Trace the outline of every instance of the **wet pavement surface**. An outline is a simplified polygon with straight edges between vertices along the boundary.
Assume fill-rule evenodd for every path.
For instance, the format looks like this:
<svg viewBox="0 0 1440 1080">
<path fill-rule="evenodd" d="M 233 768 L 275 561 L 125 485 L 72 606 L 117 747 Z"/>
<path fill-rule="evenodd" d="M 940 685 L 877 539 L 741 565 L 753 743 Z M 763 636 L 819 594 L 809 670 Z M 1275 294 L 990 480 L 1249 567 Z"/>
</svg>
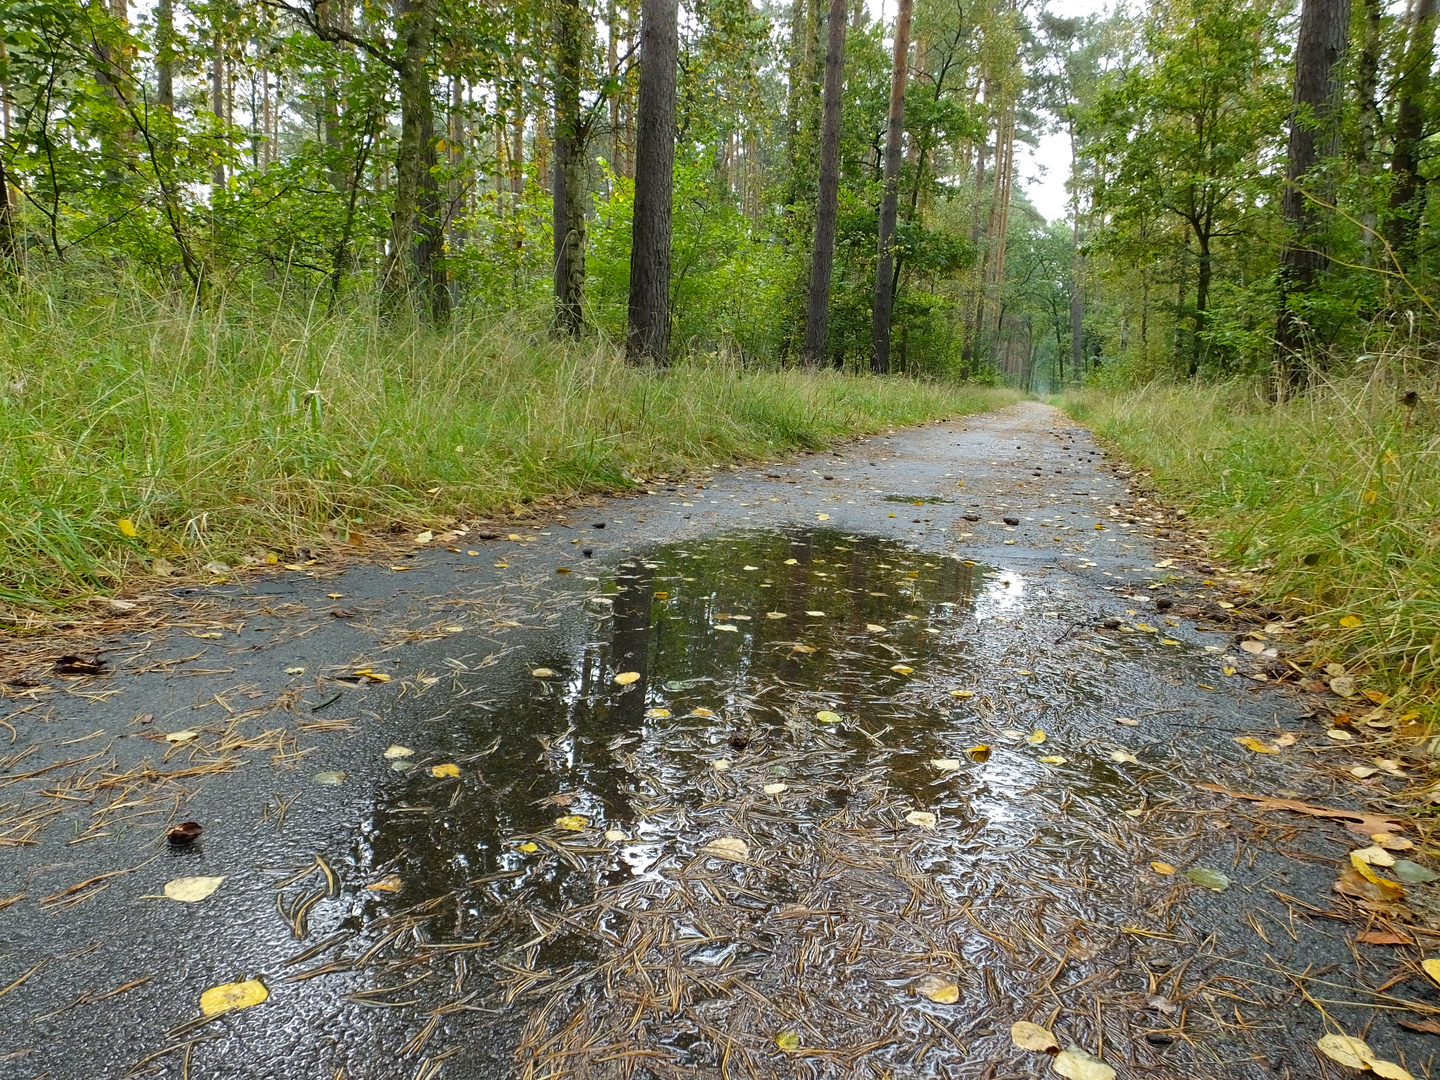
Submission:
<svg viewBox="0 0 1440 1080">
<path fill-rule="evenodd" d="M 1011 1023 L 1033 1020 L 1129 1077 L 1350 1077 L 1312 1048 L 1327 1030 L 1363 1036 L 1378 1055 L 1429 1076 L 1437 1035 L 1400 1027 L 1440 1018 L 1437 995 L 1410 953 L 1355 939 L 1390 931 L 1435 946 L 1433 884 L 1408 884 L 1406 897 L 1341 898 L 1332 885 L 1370 832 L 1405 831 L 1380 817 L 1358 825 L 1263 809 L 1200 785 L 1346 808 L 1375 807 L 1407 780 L 1347 774 L 1372 755 L 1326 736 L 1309 697 L 1279 684 L 1286 644 L 1246 652 L 1211 579 L 1155 546 L 1152 515 L 1064 415 L 1034 403 L 769 466 L 733 471 L 494 530 L 480 525 L 432 538 L 399 563 L 332 570 L 321 562 L 220 587 L 189 625 L 100 643 L 105 672 L 10 685 L 0 738 L 0 1077 L 1028 1077 L 1053 1074 L 1045 1057 L 1012 1044 Z M 207 1017 L 202 992 L 240 982 L 243 1006 Z M 194 903 L 165 897 L 167 881 L 224 878 Z M 186 846 L 165 838 L 183 820 L 204 826 Z"/>
</svg>

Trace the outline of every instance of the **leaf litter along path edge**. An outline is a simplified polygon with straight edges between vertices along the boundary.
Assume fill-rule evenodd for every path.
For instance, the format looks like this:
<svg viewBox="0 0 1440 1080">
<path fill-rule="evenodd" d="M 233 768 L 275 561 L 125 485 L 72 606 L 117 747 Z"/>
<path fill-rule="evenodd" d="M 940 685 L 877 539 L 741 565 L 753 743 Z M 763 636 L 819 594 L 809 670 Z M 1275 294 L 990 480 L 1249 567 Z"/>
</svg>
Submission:
<svg viewBox="0 0 1440 1080">
<path fill-rule="evenodd" d="M 404 573 L 358 567 L 319 583 L 291 576 L 232 599 L 218 639 L 116 640 L 109 678 L 52 680 L 12 704 L 16 759 L 5 769 L 24 846 L 0 849 L 18 882 L 0 974 L 3 1052 L 57 1076 L 111 1075 L 155 1054 L 143 1068 L 271 1076 L 275 1068 L 369 1076 L 648 1075 L 1029 1075 L 1046 1063 L 1009 1041 L 1013 1021 L 1038 1022 L 1127 1075 L 1320 1076 L 1314 1045 L 1335 1024 L 1422 1076 L 1430 1039 L 1368 1006 L 1427 998 L 1419 951 L 1350 945 L 1356 904 L 1329 891 L 1351 841 L 1339 824 L 1288 820 L 1195 789 L 1202 782 L 1348 808 L 1365 789 L 1309 770 L 1304 761 L 1356 755 L 1302 719 L 1306 701 L 1253 679 L 1272 659 L 1229 650 L 1205 588 L 1137 536 L 1150 507 L 1135 504 L 1060 413 L 1030 405 L 633 499 L 455 553 L 424 546 Z M 257 978 L 266 1000 L 208 1021 L 197 1005 L 204 990 Z M 151 899 L 176 877 L 226 877 L 196 904 Z M 166 850 L 163 829 L 185 818 L 205 823 L 202 841 Z M 1375 929 L 1424 921 L 1427 885 L 1414 885 L 1410 920 L 1372 911 Z M 1216 872 L 1231 885 L 1216 893 L 1150 864 Z M 1232 741 L 1238 734 L 1278 741 L 1285 730 L 1297 743 L 1262 758 Z"/>
</svg>

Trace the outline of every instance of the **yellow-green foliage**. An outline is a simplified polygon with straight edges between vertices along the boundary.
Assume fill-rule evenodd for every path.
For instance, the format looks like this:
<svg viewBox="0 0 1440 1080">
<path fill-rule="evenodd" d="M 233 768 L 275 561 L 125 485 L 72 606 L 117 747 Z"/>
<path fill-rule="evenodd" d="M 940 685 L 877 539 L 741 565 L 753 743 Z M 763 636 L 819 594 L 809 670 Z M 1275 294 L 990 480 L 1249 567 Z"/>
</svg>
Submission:
<svg viewBox="0 0 1440 1080">
<path fill-rule="evenodd" d="M 450 514 L 499 512 L 536 498 L 626 487 L 640 474 L 669 473 L 826 444 L 842 436 L 993 407 L 1015 396 L 966 386 L 749 368 L 695 357 L 662 374 L 627 366 L 609 343 L 559 346 L 540 333 L 463 319 L 444 331 L 382 324 L 367 314 L 325 319 L 236 305 L 217 311 L 177 310 L 137 294 L 69 305 L 29 291 L 0 298 L 0 538 L 5 552 L 0 598 L 31 605 L 106 587 L 155 555 L 193 564 L 280 552 L 320 536 L 326 523 L 434 522 Z M 138 536 L 124 538 L 116 522 L 133 520 Z"/>
<path fill-rule="evenodd" d="M 1403 684 L 1434 694 L 1440 646 L 1440 386 L 1403 375 L 1384 361 L 1374 371 L 1327 385 L 1278 407 L 1268 404 L 1261 384 L 1157 385 L 1128 392 L 1078 394 L 1065 402 L 1067 409 L 1153 475 L 1160 488 L 1190 508 L 1219 542 L 1219 554 L 1241 565 L 1270 568 L 1255 579 L 1270 600 L 1305 606 L 1314 629 L 1333 628 L 1324 637 Z M 1347 615 L 1360 619 L 1358 627 L 1341 626 Z"/>
</svg>

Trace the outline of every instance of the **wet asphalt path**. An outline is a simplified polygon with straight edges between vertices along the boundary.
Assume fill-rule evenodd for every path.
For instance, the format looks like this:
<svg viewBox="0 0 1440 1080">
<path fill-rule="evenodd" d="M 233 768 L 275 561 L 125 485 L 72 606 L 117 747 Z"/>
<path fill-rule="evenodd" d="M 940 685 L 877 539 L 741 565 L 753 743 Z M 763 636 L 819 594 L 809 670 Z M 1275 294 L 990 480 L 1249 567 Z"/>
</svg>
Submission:
<svg viewBox="0 0 1440 1080">
<path fill-rule="evenodd" d="M 1049 1073 L 1044 1061 L 1009 1044 L 1011 1020 L 1044 1022 L 1131 1076 L 1340 1077 L 1309 1048 L 1327 1028 L 1316 1005 L 1418 1077 L 1427 1075 L 1435 1036 L 1401 1030 L 1377 1001 L 1434 999 L 1434 989 L 1384 947 L 1358 946 L 1330 887 L 1355 836 L 1334 823 L 1254 812 L 1198 783 L 1352 807 L 1384 797 L 1386 776 L 1362 785 L 1343 776 L 1366 752 L 1325 738 L 1306 696 L 1274 682 L 1296 642 L 1273 624 L 1261 655 L 1240 651 L 1233 582 L 1184 556 L 1182 536 L 1061 412 L 1032 403 L 772 464 L 649 486 L 648 493 L 557 510 L 552 517 L 458 526 L 379 564 L 300 562 L 181 593 L 171 627 L 102 641 L 103 675 L 57 677 L 42 663 L 5 691 L 11 746 L 0 746 L 0 1077 L 879 1076 L 1019 1077 Z M 202 1024 L 200 992 L 254 978 L 268 1000 Z M 726 879 L 694 854 L 703 841 L 741 831 L 758 855 Z M 942 955 L 961 1000 L 934 1006 L 907 989 Z M 185 875 L 226 878 L 197 904 L 158 898 L 166 882 Z M 636 931 L 641 910 L 671 913 L 655 939 L 700 943 L 673 956 Z M 1234 884 L 1217 894 L 1155 864 L 1222 869 Z M 807 885 L 820 834 L 839 820 L 845 831 L 822 850 L 850 852 Z M 718 914 L 675 899 L 702 865 Z M 652 999 L 665 966 L 698 974 L 662 1008 Z M 205 826 L 190 848 L 167 846 L 165 830 L 187 819 Z M 1294 750 L 1261 757 L 1234 740 L 1286 736 Z M 869 919 L 888 943 L 840 948 Z M 863 869 L 848 930 L 845 867 Z M 912 808 L 939 818 L 906 831 Z M 1417 923 L 1433 901 L 1414 885 Z M 747 925 L 787 927 L 753 941 Z M 793 1026 L 800 1051 L 776 1048 Z M 604 967 L 626 948 L 629 968 Z"/>
</svg>

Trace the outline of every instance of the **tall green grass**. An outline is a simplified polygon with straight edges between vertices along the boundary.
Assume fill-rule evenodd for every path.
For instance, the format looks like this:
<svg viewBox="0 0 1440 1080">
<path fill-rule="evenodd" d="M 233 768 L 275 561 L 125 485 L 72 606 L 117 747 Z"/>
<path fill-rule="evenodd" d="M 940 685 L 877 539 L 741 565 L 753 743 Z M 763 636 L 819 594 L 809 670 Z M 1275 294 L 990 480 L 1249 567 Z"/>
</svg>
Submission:
<svg viewBox="0 0 1440 1080">
<path fill-rule="evenodd" d="M 1131 460 L 1152 471 L 1157 485 L 1212 529 L 1223 556 L 1242 566 L 1267 568 L 1254 579 L 1266 599 L 1306 611 L 1310 626 L 1341 652 L 1431 697 L 1440 691 L 1440 380 L 1402 356 L 1365 357 L 1366 370 L 1324 384 L 1307 395 L 1275 407 L 1265 399 L 1263 385 L 1244 382 L 1216 385 L 1155 385 L 1128 392 L 1089 392 L 1070 397 L 1064 406 Z"/>
<path fill-rule="evenodd" d="M 661 373 L 629 367 L 607 342 L 557 345 L 538 322 L 462 319 L 444 330 L 384 324 L 364 312 L 331 319 L 237 304 L 217 310 L 181 310 L 136 291 L 68 302 L 34 289 L 0 293 L 0 599 L 27 608 L 111 588 L 158 557 L 190 566 L 284 553 L 338 531 L 361 531 L 396 520 L 418 525 L 462 514 L 494 514 L 533 500 L 631 486 L 637 478 L 825 445 L 838 437 L 994 407 L 1015 395 L 972 387 L 756 368 L 695 357 Z M 134 523 L 136 537 L 122 536 L 121 519 Z"/>
</svg>

